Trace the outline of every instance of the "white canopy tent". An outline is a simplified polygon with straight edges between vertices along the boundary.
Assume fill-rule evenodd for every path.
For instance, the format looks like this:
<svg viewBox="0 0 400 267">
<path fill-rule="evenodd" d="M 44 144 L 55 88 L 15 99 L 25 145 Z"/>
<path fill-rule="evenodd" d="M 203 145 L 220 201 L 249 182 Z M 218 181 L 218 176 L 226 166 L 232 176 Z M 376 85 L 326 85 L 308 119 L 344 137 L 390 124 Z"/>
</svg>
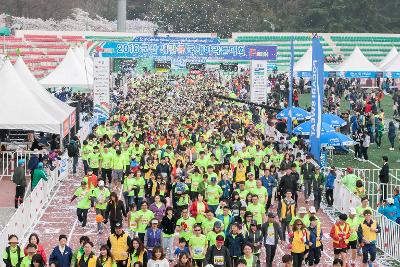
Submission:
<svg viewBox="0 0 400 267">
<path fill-rule="evenodd" d="M 392 60 L 385 65 L 383 70 L 386 72 L 400 72 L 400 54 L 397 54 Z"/>
<path fill-rule="evenodd" d="M 301 72 L 312 72 L 312 47 L 309 47 L 305 54 L 295 63 L 293 69 L 294 73 Z M 335 71 L 335 70 L 325 63 L 324 64 L 324 72 L 326 72 Z"/>
<path fill-rule="evenodd" d="M 40 98 L 49 109 L 51 109 L 51 113 L 58 119 L 62 122 L 70 116 L 74 111 L 76 109 L 68 105 L 55 97 L 44 89 L 30 71 L 26 65 L 21 57 L 19 57 L 16 62 L 14 66 L 15 69 L 26 86 L 30 91 Z"/>
<path fill-rule="evenodd" d="M 47 105 L 43 104 L 39 97 L 32 92 L 32 90 L 28 89 L 25 84 L 21 79 L 9 60 L 6 60 L 0 71 L 0 79 L 1 83 L 0 90 L 1 99 L 0 112 L 0 129 L 16 129 L 42 131 L 50 133 L 61 134 L 62 122 L 53 115 Z"/>
<path fill-rule="evenodd" d="M 74 53 L 79 62 L 81 63 L 84 68 L 89 80 L 93 81 L 93 62 L 92 58 L 88 56 L 83 46 L 78 46 L 80 47 L 75 47 L 73 50 Z"/>
<path fill-rule="evenodd" d="M 397 51 L 396 47 L 393 46 L 389 53 L 386 56 L 378 65 L 379 68 L 384 69 L 385 69 L 386 65 L 391 61 L 398 55 L 398 51 Z"/>
<path fill-rule="evenodd" d="M 340 72 L 378 72 L 381 70 L 380 69 L 368 60 L 364 55 L 359 48 L 360 47 L 356 47 L 349 57 L 344 60 L 337 68 L 336 70 Z"/>
<path fill-rule="evenodd" d="M 71 47 L 62 61 L 57 67 L 57 68 L 46 77 L 39 82 L 45 87 L 50 87 L 65 86 L 69 87 L 92 88 L 93 86 L 93 76 L 91 77 L 88 75 L 83 64 L 76 57 Z"/>
</svg>

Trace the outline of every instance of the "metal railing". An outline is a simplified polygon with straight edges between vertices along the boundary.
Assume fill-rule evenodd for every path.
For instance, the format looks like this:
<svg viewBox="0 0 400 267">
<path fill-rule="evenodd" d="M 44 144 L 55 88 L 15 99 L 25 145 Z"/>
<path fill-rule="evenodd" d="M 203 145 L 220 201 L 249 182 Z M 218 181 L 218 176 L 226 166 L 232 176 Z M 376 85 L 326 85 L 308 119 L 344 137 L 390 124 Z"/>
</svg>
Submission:
<svg viewBox="0 0 400 267">
<path fill-rule="evenodd" d="M 2 151 L 0 152 L 1 158 L 1 167 L 2 165 L 0 176 L 0 180 L 5 176 L 12 176 L 16 167 L 17 167 L 18 160 L 22 159 L 25 160 L 25 175 L 29 175 L 31 173 L 30 172 L 27 166 L 30 159 L 33 155 L 40 157 L 48 154 L 48 150 L 32 151 L 26 150 L 22 150 L 20 151 Z"/>
<path fill-rule="evenodd" d="M 7 224 L 0 233 L 0 250 L 3 252 L 8 243 L 8 236 L 11 234 L 16 234 L 21 240 L 25 240 L 27 235 L 30 233 L 31 229 L 40 218 L 45 210 L 44 208 L 47 204 L 55 192 L 54 188 L 67 176 L 69 164 L 69 160 L 67 155 L 63 155 L 59 166 L 51 172 L 47 181 L 45 181 L 42 178 L 32 192 L 18 208 Z"/>
<path fill-rule="evenodd" d="M 390 220 L 386 217 L 379 213 L 375 210 L 373 210 L 373 215 L 374 217 L 380 225 L 382 230 L 377 239 L 377 248 L 381 250 L 384 254 L 397 261 L 400 262 L 400 248 L 399 244 L 400 236 L 400 225 Z M 361 200 L 354 193 L 349 191 L 347 187 L 340 183 L 340 179 L 335 180 L 334 197 L 334 207 L 339 211 L 344 213 L 348 213 L 350 208 L 355 208 L 361 205 Z M 376 183 L 371 183 L 371 185 L 376 185 Z M 377 192 L 378 198 L 379 196 L 379 192 Z"/>
</svg>

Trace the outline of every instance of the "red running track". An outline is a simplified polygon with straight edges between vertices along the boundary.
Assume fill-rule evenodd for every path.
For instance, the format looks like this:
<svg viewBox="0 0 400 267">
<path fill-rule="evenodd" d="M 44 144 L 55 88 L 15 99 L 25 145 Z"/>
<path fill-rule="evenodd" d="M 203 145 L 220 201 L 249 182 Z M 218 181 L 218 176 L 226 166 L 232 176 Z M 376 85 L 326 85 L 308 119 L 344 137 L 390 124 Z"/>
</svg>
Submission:
<svg viewBox="0 0 400 267">
<path fill-rule="evenodd" d="M 76 203 L 70 203 L 70 200 L 75 190 L 80 185 L 81 177 L 68 176 L 60 185 L 39 221 L 35 226 L 33 232 L 39 234 L 40 240 L 45 249 L 48 256 L 51 254 L 52 248 L 58 244 L 58 236 L 61 234 L 66 234 L 68 238 L 68 244 L 75 250 L 79 245 L 79 237 L 86 234 L 95 244 L 95 249 L 97 254 L 100 245 L 106 242 L 110 230 L 106 229 L 107 234 L 98 235 L 97 230 L 97 226 L 95 220 L 95 213 L 91 210 L 88 215 L 88 225 L 83 229 L 76 218 Z M 317 215 L 320 219 L 324 237 L 323 241 L 324 247 L 320 264 L 317 266 L 332 266 L 333 256 L 332 240 L 329 236 L 330 229 L 333 223 L 325 213 L 320 209 Z M 277 250 L 275 260 L 275 266 L 281 266 L 281 259 L 283 255 L 289 252 L 286 245 L 280 245 Z M 299 194 L 299 206 L 309 206 L 305 204 L 302 193 Z M 266 266 L 265 261 L 264 249 L 261 255 L 261 266 Z M 361 266 L 361 261 L 359 257 L 356 266 Z"/>
</svg>

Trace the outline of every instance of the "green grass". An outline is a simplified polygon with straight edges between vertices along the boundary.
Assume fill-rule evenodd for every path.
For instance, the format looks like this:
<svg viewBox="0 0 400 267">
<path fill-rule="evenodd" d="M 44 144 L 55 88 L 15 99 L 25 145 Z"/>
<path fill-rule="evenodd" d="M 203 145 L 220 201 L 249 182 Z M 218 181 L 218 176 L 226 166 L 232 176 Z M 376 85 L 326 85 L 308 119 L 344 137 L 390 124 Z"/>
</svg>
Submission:
<svg viewBox="0 0 400 267">
<path fill-rule="evenodd" d="M 391 169 L 400 169 L 400 163 L 396 162 L 396 160 L 400 159 L 399 143 L 396 138 L 395 145 L 395 151 L 390 151 L 389 149 L 390 145 L 386 131 L 382 138 L 382 145 L 380 149 L 378 149 L 375 143 L 371 145 L 368 151 L 369 159 L 371 161 L 380 167 L 382 164 L 382 156 L 384 155 L 388 156 L 389 160 L 389 165 Z M 361 162 L 354 160 L 354 153 L 350 151 L 350 153 L 346 155 L 334 155 L 333 160 L 333 165 L 339 167 L 346 167 L 350 166 L 354 168 L 367 169 L 377 169 L 377 167 L 372 164 L 368 162 Z M 392 100 L 390 95 L 385 95 L 380 107 L 383 108 L 385 113 L 385 118 L 391 120 L 393 112 L 392 109 Z M 311 98 L 310 94 L 304 94 L 299 96 L 299 105 L 304 108 L 309 107 Z M 349 106 L 349 102 L 343 98 L 341 102 L 341 110 L 346 110 Z"/>
</svg>

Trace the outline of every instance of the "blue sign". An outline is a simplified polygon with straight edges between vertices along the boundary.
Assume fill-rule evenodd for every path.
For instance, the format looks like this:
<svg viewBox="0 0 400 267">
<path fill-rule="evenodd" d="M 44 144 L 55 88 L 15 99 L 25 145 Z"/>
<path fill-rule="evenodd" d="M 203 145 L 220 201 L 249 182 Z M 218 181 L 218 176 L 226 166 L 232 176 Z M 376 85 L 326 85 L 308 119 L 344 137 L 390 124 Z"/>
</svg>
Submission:
<svg viewBox="0 0 400 267">
<path fill-rule="evenodd" d="M 400 72 L 385 72 L 385 78 L 400 78 Z"/>
<path fill-rule="evenodd" d="M 308 78 L 312 77 L 312 71 L 298 71 L 295 73 L 297 78 L 298 77 Z M 332 78 L 336 77 L 336 72 L 334 71 L 324 71 L 324 77 L 332 77 Z"/>
<path fill-rule="evenodd" d="M 131 42 L 105 42 L 92 49 L 93 56 L 117 58 L 171 58 L 176 57 L 197 58 L 201 58 L 221 60 L 276 60 L 277 50 L 277 46 L 249 45 L 234 45 L 218 44 L 174 43 L 153 43 Z"/>
<path fill-rule="evenodd" d="M 316 161 L 320 162 L 320 157 L 321 153 L 320 142 L 322 122 L 323 96 L 324 98 L 324 58 L 322 46 L 318 37 L 314 37 L 312 40 L 312 72 L 311 95 L 311 129 L 310 133 L 311 153 Z"/>
<path fill-rule="evenodd" d="M 192 43 L 213 44 L 219 44 L 220 42 L 219 38 L 199 37 L 200 38 L 192 37 L 179 37 L 159 36 L 137 36 L 131 41 L 134 42 L 155 43 Z"/>
<path fill-rule="evenodd" d="M 338 76 L 342 78 L 376 78 L 379 73 L 379 72 L 360 71 L 359 71 L 340 71 L 339 73 L 338 71 Z"/>
<path fill-rule="evenodd" d="M 320 160 L 320 165 L 323 169 L 324 168 L 328 167 L 328 153 L 325 149 L 324 151 L 321 151 Z"/>
</svg>

